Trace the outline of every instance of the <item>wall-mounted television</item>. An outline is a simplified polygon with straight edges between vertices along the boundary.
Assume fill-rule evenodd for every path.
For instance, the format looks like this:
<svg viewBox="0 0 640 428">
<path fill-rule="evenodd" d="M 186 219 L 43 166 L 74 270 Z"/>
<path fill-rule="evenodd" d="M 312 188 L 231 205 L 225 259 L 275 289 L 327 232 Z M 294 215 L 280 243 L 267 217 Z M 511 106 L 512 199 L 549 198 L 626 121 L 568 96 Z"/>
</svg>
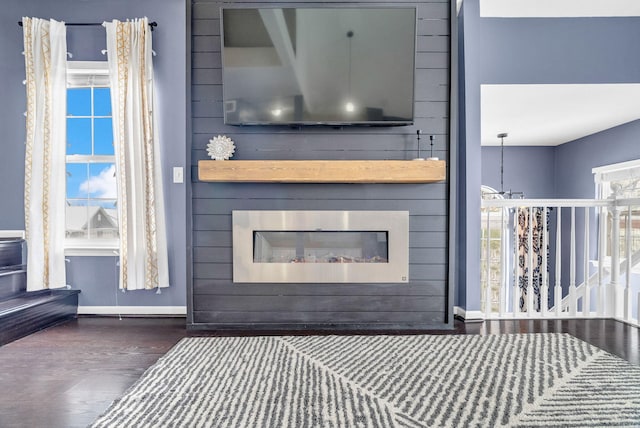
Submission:
<svg viewBox="0 0 640 428">
<path fill-rule="evenodd" d="M 224 119 L 227 125 L 409 125 L 413 123 L 416 31 L 416 9 L 412 7 L 386 7 L 266 8 L 222 8 L 222 44 Z"/>
</svg>

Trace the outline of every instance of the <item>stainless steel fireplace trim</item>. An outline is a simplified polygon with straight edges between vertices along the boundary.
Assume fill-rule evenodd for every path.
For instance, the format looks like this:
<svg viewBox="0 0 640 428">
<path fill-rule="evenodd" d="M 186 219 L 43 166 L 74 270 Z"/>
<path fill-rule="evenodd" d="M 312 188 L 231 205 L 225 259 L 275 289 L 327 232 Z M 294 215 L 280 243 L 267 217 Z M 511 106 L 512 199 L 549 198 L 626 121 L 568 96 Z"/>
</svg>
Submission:
<svg viewBox="0 0 640 428">
<path fill-rule="evenodd" d="M 409 237 L 409 211 L 253 211 L 232 211 L 233 235 L 233 282 L 238 283 L 408 283 Z M 253 234 L 254 230 L 269 231 L 288 231 L 311 230 L 345 231 L 356 230 L 388 231 L 388 263 L 253 263 Z"/>
</svg>

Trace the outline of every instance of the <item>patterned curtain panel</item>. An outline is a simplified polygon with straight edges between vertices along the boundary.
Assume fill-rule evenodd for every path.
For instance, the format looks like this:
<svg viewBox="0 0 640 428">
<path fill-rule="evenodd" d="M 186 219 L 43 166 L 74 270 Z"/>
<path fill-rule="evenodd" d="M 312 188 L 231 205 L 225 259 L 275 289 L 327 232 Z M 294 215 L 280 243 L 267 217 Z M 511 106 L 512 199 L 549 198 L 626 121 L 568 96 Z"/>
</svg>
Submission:
<svg viewBox="0 0 640 428">
<path fill-rule="evenodd" d="M 23 17 L 23 29 L 27 101 L 26 124 L 25 178 L 25 223 L 28 254 L 27 259 L 27 290 L 32 291 L 66 286 L 64 251 L 65 175 L 66 119 L 66 29 L 63 22 Z"/>
<path fill-rule="evenodd" d="M 517 223 L 518 249 L 518 283 L 520 291 L 520 295 L 519 306 L 521 311 L 527 312 L 527 292 L 529 276 L 532 275 L 533 293 L 533 311 L 539 311 L 541 307 L 541 297 L 540 290 L 542 283 L 543 258 L 548 256 L 548 242 L 545 243 L 543 218 L 544 208 L 533 208 L 533 214 L 531 217 L 529 208 L 522 207 L 518 208 Z M 529 233 L 530 229 L 532 234 L 532 248 L 529 248 Z M 530 256 L 530 252 L 533 252 L 532 261 L 532 266 L 529 265 Z M 548 229 L 548 217 L 547 215 L 547 231 Z"/>
<path fill-rule="evenodd" d="M 104 23 L 107 31 L 107 44 L 112 96 L 114 142 L 118 188 L 118 208 L 120 235 L 120 288 L 128 290 L 161 288 L 169 286 L 168 263 L 160 153 L 156 123 L 154 119 L 154 94 L 151 34 L 147 17 L 126 22 L 115 21 Z"/>
</svg>

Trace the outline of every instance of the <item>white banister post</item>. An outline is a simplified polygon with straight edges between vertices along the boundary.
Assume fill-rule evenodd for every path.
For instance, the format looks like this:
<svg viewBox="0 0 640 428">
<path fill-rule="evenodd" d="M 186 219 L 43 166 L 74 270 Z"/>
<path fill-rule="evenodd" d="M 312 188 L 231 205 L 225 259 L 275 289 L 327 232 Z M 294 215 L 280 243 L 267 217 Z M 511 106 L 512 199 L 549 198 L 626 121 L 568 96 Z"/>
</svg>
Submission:
<svg viewBox="0 0 640 428">
<path fill-rule="evenodd" d="M 604 283 L 604 260 L 606 256 L 606 248 L 605 244 L 607 233 L 607 220 L 604 209 L 603 207 L 599 207 L 598 230 L 599 234 L 598 249 L 598 289 L 597 314 L 601 317 L 605 315 L 606 307 L 606 299 Z"/>
<path fill-rule="evenodd" d="M 585 207 L 584 212 L 584 256 L 583 265 L 584 285 L 583 289 L 584 291 L 582 304 L 583 306 L 583 315 L 586 317 L 590 317 L 591 309 L 590 294 L 591 296 L 591 289 L 589 285 L 589 235 L 590 231 L 589 218 L 589 207 Z"/>
<path fill-rule="evenodd" d="M 528 252 L 527 262 L 528 266 L 527 268 L 528 274 L 527 278 L 526 309 L 530 318 L 533 314 L 534 310 L 534 306 L 533 302 L 534 298 L 533 281 L 534 270 L 533 261 L 533 228 L 534 214 L 533 207 L 529 207 L 528 214 L 527 240 Z"/>
<path fill-rule="evenodd" d="M 484 310 L 486 319 L 490 317 L 491 309 L 491 300 L 490 296 L 491 284 L 491 235 L 490 218 L 491 208 L 488 208 L 486 212 L 487 217 L 486 226 L 485 247 L 486 245 L 485 254 L 486 259 L 485 264 L 486 273 L 485 278 L 486 280 L 484 290 Z"/>
<path fill-rule="evenodd" d="M 623 316 L 626 321 L 630 321 L 632 316 L 631 299 L 631 285 L 632 255 L 631 237 L 632 215 L 632 207 L 630 204 L 627 208 L 626 228 L 625 239 L 626 275 L 624 294 L 624 307 Z"/>
<path fill-rule="evenodd" d="M 560 316 L 562 309 L 562 289 L 561 285 L 562 259 L 562 244 L 561 213 L 562 209 L 559 205 L 557 208 L 556 233 L 556 242 L 555 275 L 554 298 L 554 303 L 556 316 Z"/>
<path fill-rule="evenodd" d="M 571 206 L 571 221 L 570 230 L 571 234 L 570 243 L 570 269 L 569 292 L 569 314 L 572 318 L 576 316 L 577 308 L 577 297 L 575 281 L 576 267 L 576 244 L 575 240 L 576 238 L 575 234 L 576 230 L 575 217 L 575 207 Z"/>
<path fill-rule="evenodd" d="M 607 301 L 611 303 L 607 305 L 607 316 L 617 317 L 619 315 L 621 307 L 619 300 L 618 291 L 619 282 L 620 260 L 619 242 L 620 236 L 620 212 L 617 206 L 611 207 L 612 213 L 611 244 L 611 269 L 610 280 L 608 290 L 608 297 Z"/>
<path fill-rule="evenodd" d="M 543 264 L 541 273 L 540 290 L 540 310 L 543 317 L 547 316 L 548 306 L 548 298 L 549 276 L 547 271 L 548 269 L 548 253 L 547 249 L 548 245 L 547 207 L 543 207 L 543 232 L 540 241 L 540 247 L 543 254 Z"/>
</svg>

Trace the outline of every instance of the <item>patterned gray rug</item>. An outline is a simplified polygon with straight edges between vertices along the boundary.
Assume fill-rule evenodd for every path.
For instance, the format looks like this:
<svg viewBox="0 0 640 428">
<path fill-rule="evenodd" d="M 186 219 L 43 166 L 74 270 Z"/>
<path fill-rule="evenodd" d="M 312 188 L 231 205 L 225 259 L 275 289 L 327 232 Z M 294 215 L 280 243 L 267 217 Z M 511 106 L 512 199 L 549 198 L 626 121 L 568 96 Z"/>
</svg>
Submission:
<svg viewBox="0 0 640 428">
<path fill-rule="evenodd" d="M 184 339 L 147 371 L 135 385 L 94 422 L 94 427 L 465 427 L 535 427 L 540 426 L 569 427 L 640 426 L 640 368 L 566 334 L 529 334 L 525 335 L 457 336 L 357 336 L 213 337 Z"/>
</svg>

